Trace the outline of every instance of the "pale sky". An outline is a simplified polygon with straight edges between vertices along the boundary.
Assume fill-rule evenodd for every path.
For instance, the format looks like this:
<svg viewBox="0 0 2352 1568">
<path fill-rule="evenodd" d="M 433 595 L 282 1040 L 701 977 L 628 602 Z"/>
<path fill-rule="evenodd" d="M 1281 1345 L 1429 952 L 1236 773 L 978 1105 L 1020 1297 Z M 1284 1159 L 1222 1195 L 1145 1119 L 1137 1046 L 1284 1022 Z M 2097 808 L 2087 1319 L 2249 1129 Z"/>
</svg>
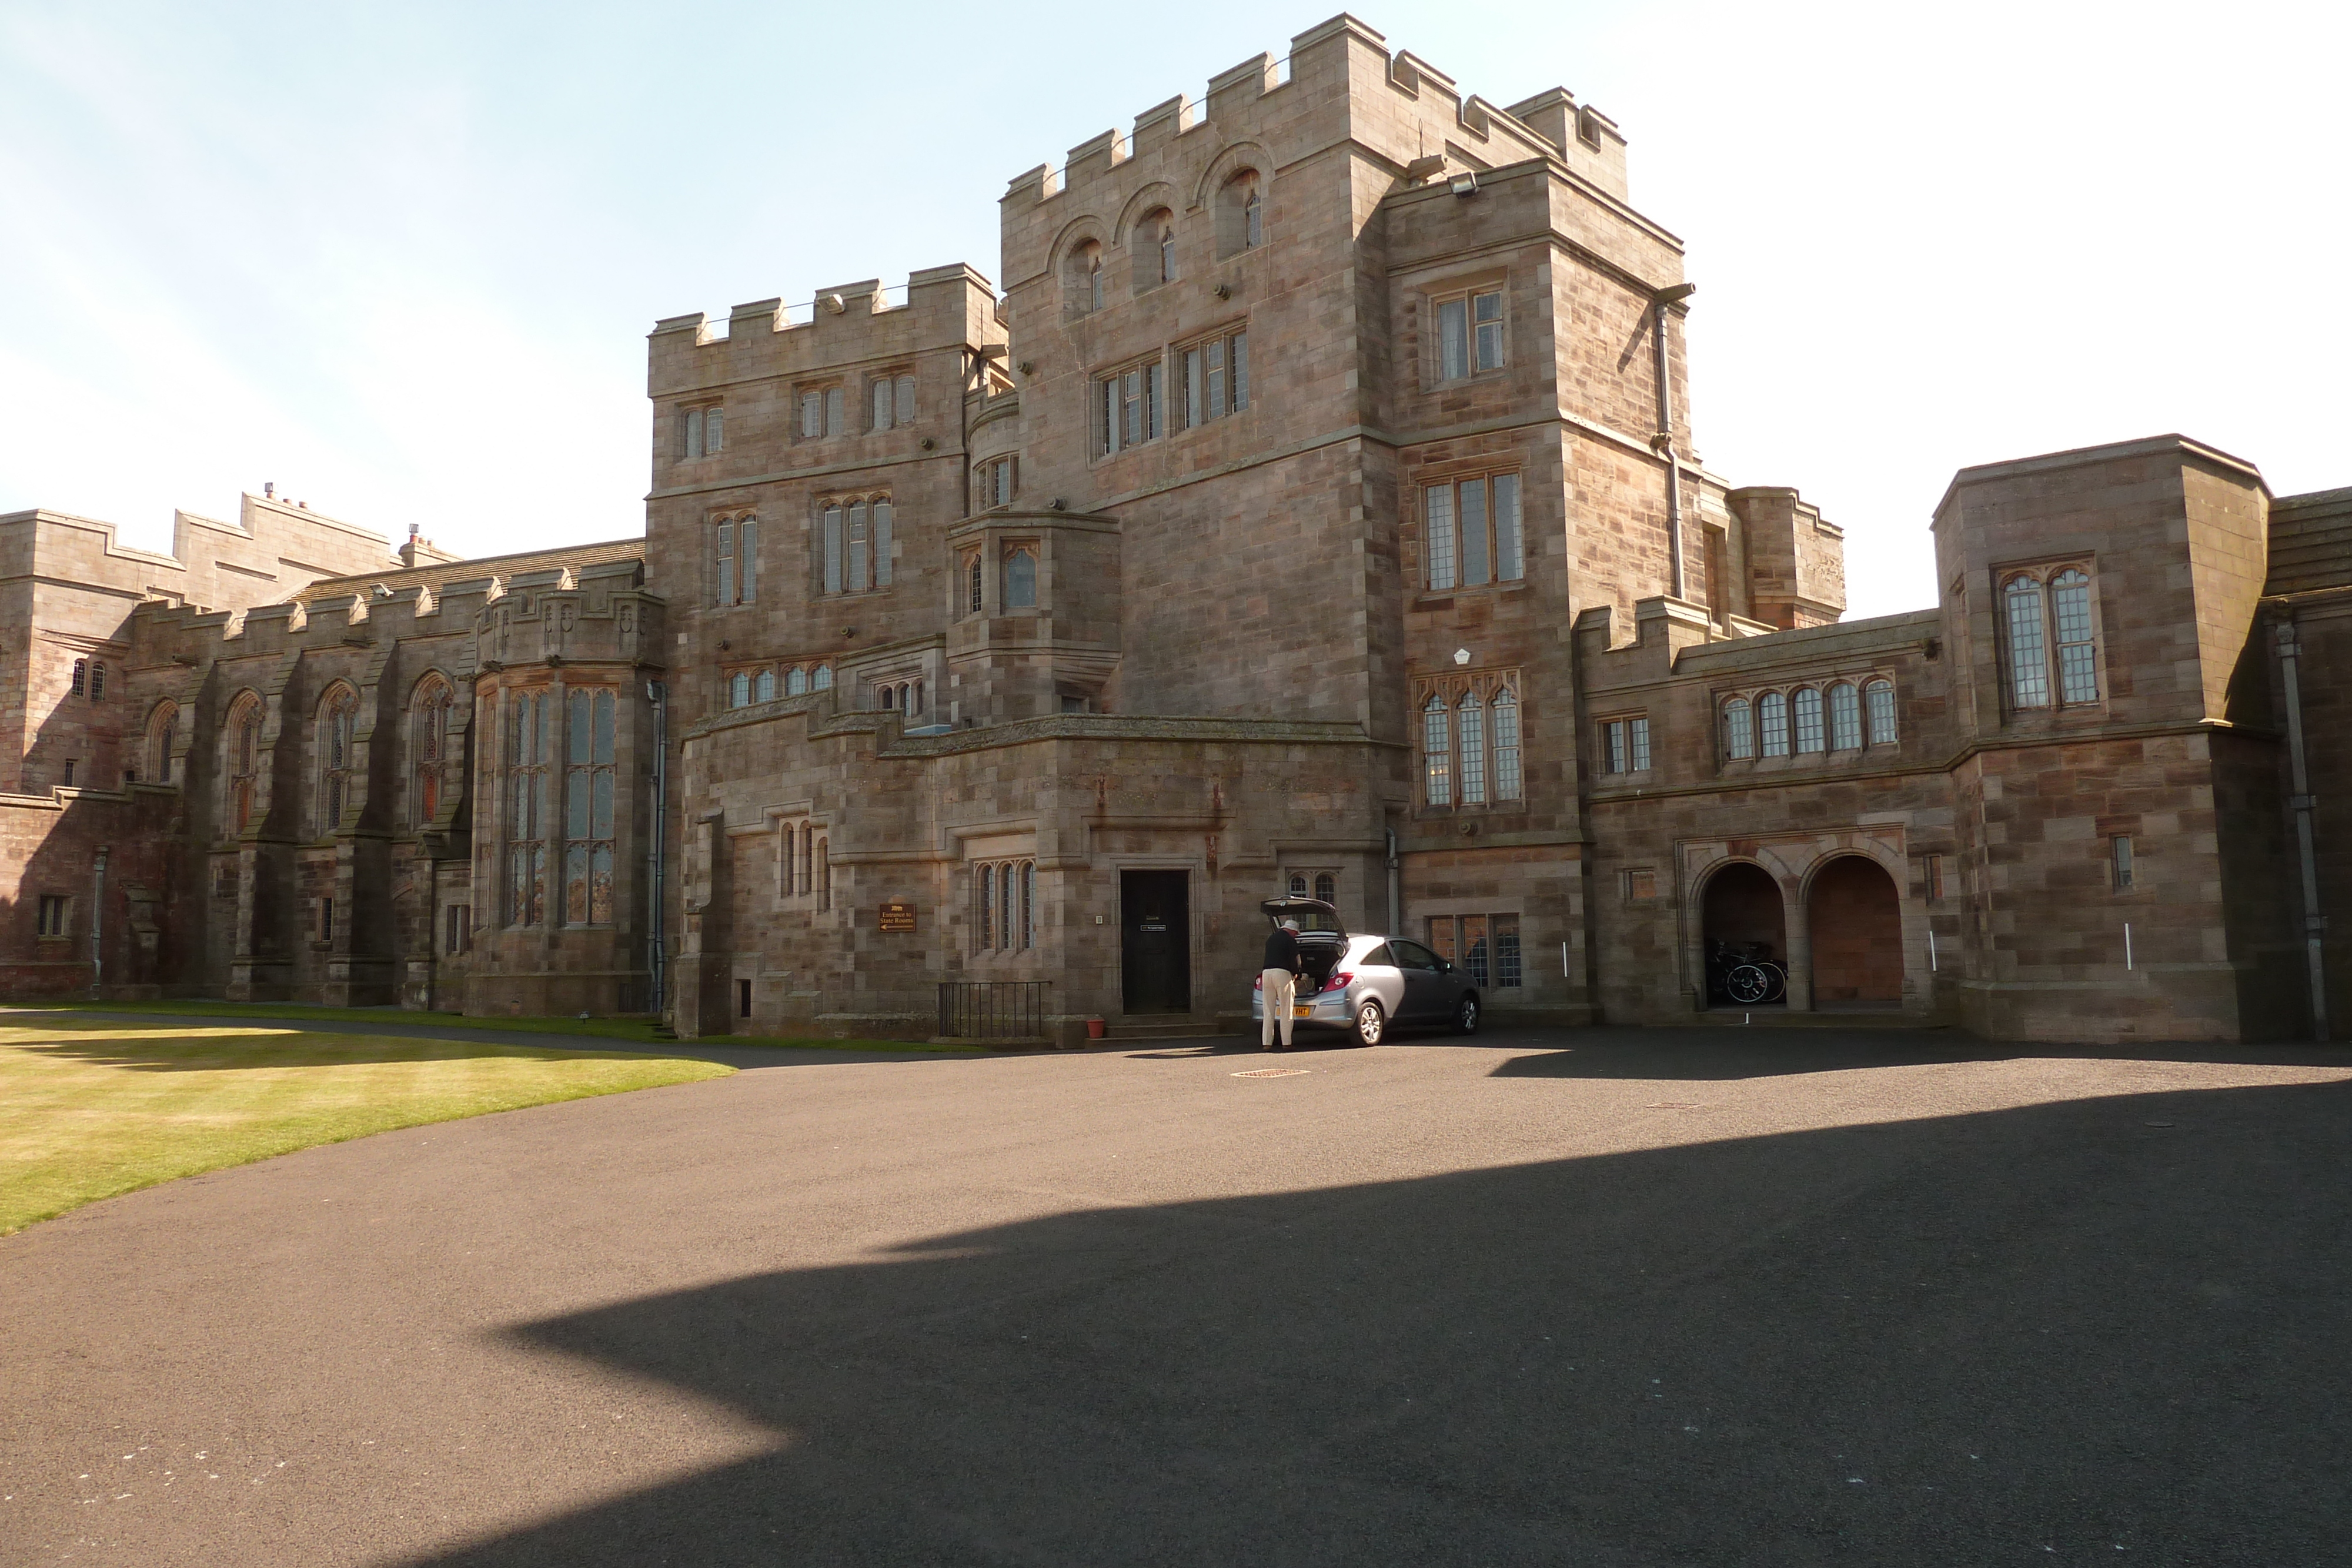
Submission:
<svg viewBox="0 0 2352 1568">
<path fill-rule="evenodd" d="M 656 319 L 967 260 L 998 281 L 996 202 L 1008 179 L 1249 57 L 1325 18 L 1330 0 L 1297 6 L 901 5 L 302 4 L 0 0 L 0 513 L 35 505 L 115 521 L 128 542 L 165 549 L 173 507 L 226 517 L 261 484 L 397 539 L 413 520 L 445 547 L 477 555 L 641 533 L 648 462 L 643 338 Z M 1498 104 L 1559 84 L 1622 125 L 1635 205 L 1687 242 L 1696 438 L 1708 466 L 1734 484 L 1793 484 L 1847 529 L 1852 615 L 1932 603 L 1927 516 L 1957 466 L 2178 430 L 2257 463 L 2278 495 L 2352 485 L 2352 118 L 2342 106 L 2352 7 L 2315 3 L 1890 5 L 1387 0 L 1360 13 L 1389 37 Z"/>
</svg>

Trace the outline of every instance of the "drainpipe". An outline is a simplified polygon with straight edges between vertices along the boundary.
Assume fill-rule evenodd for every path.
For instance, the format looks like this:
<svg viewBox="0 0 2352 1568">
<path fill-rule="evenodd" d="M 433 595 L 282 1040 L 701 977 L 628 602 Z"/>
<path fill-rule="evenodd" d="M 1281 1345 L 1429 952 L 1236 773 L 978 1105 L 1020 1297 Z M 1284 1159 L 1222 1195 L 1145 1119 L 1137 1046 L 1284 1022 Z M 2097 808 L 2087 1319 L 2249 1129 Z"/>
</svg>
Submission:
<svg viewBox="0 0 2352 1568">
<path fill-rule="evenodd" d="M 2325 1042 L 2331 1039 L 2327 1013 L 2324 950 L 2325 918 L 2320 909 L 2315 857 L 2314 814 L 2315 803 L 2309 786 L 2305 735 L 2299 693 L 2299 646 L 2294 622 L 2284 618 L 2276 625 L 2276 641 L 2282 669 L 2291 771 L 2290 807 L 2294 818 L 2302 888 L 2302 913 L 2315 1040 Z"/>
<path fill-rule="evenodd" d="M 649 941 L 650 1011 L 658 1021 L 666 1011 L 666 963 L 664 917 L 666 899 L 664 847 L 666 835 L 667 735 L 666 688 L 662 683 L 647 682 L 646 692 L 653 709 L 653 831 L 650 852 Z"/>
<path fill-rule="evenodd" d="M 1389 920 L 1388 929 L 1391 934 L 1402 934 L 1401 863 L 1396 831 L 1392 828 L 1386 830 L 1386 863 Z"/>
<path fill-rule="evenodd" d="M 93 872 L 93 885 L 89 923 L 90 937 L 90 960 L 92 967 L 91 997 L 92 1001 L 101 999 L 102 970 L 102 913 L 106 867 L 110 847 L 102 845 L 96 850 Z"/>
<path fill-rule="evenodd" d="M 1669 557 L 1670 593 L 1678 600 L 1686 598 L 1686 575 L 1684 550 L 1682 509 L 1679 478 L 1679 459 L 1674 446 L 1674 426 L 1669 371 L 1667 326 L 1668 306 L 1685 300 L 1696 292 L 1696 284 L 1680 283 L 1659 292 L 1654 306 L 1654 331 L 1659 429 L 1652 444 L 1665 460 Z"/>
</svg>

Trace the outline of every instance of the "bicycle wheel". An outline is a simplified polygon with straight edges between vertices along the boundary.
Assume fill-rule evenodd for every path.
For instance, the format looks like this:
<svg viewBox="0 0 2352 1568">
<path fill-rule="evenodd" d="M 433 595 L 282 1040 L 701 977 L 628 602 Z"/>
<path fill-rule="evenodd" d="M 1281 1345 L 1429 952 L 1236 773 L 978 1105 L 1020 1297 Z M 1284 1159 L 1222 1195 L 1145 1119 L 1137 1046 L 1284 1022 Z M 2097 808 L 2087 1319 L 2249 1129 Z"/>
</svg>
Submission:
<svg viewBox="0 0 2352 1568">
<path fill-rule="evenodd" d="M 1751 1005 L 1763 1001 L 1770 990 L 1770 979 L 1761 967 L 1753 964 L 1742 964 L 1730 971 L 1725 981 L 1725 989 L 1732 1000 L 1738 1003 Z"/>
<path fill-rule="evenodd" d="M 1760 962 L 1756 966 L 1765 972 L 1769 984 L 1769 991 L 1762 999 L 1767 1002 L 1783 1000 L 1787 993 L 1787 972 L 1780 965 L 1768 960 Z"/>
</svg>

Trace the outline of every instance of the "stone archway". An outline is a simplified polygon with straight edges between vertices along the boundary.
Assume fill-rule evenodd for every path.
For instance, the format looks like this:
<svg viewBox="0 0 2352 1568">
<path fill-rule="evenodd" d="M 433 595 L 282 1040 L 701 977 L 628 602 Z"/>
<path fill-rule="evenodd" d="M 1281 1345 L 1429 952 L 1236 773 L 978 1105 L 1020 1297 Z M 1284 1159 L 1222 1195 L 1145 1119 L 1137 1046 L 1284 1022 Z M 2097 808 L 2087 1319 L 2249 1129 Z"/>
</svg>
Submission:
<svg viewBox="0 0 2352 1568">
<path fill-rule="evenodd" d="M 1828 861 L 1812 875 L 1806 902 L 1813 1006 L 1872 1004 L 1899 1006 L 1903 997 L 1904 964 L 1900 896 L 1891 875 L 1873 859 L 1847 853 Z"/>
<path fill-rule="evenodd" d="M 1765 957 L 1785 967 L 1790 958 L 1786 936 L 1784 898 L 1778 880 L 1761 867 L 1750 862 L 1733 862 L 1719 867 L 1707 877 L 1701 897 L 1703 936 L 1701 959 L 1703 967 L 1720 941 L 1745 956 Z M 1708 1001 L 1720 1005 L 1727 1002 L 1729 998 L 1716 995 L 1710 981 Z"/>
</svg>

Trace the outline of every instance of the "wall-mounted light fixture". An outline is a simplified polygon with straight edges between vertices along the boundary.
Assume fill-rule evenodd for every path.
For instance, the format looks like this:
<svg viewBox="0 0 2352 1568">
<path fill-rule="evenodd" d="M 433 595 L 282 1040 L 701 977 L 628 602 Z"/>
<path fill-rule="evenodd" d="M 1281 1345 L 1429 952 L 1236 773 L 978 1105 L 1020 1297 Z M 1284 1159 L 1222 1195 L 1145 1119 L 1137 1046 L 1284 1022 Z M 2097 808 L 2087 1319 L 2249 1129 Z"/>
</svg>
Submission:
<svg viewBox="0 0 2352 1568">
<path fill-rule="evenodd" d="M 1467 198 L 1475 194 L 1479 186 L 1475 171 L 1465 171 L 1451 178 L 1450 186 L 1453 194 L 1458 198 Z"/>
</svg>

